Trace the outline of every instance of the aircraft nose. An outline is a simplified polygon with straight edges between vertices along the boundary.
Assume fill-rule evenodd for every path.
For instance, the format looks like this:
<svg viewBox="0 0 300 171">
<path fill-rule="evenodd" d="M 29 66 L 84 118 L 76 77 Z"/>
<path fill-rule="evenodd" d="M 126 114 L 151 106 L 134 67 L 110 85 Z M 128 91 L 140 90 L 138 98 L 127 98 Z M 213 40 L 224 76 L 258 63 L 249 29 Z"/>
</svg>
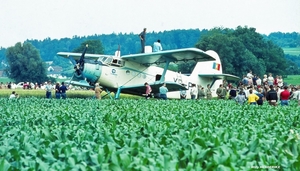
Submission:
<svg viewBox="0 0 300 171">
<path fill-rule="evenodd" d="M 93 64 L 87 63 L 86 63 L 84 67 L 84 72 L 83 70 L 86 79 L 87 79 L 88 83 L 89 82 L 95 83 L 100 77 L 102 73 L 102 63 Z"/>
</svg>

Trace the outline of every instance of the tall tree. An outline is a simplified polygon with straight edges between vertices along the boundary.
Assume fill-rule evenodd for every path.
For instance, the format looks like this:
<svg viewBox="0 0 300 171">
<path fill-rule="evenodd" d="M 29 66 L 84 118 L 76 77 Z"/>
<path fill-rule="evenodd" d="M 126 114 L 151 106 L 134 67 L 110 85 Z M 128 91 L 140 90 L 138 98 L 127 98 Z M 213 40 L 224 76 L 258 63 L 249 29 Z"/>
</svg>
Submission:
<svg viewBox="0 0 300 171">
<path fill-rule="evenodd" d="M 79 53 L 83 52 L 83 51 L 87 44 L 88 44 L 88 48 L 86 53 L 97 54 L 102 54 L 104 53 L 104 49 L 100 40 L 87 40 L 83 42 L 80 46 L 76 48 L 73 52 L 77 52 Z"/>
<path fill-rule="evenodd" d="M 282 49 L 270 41 L 266 41 L 263 36 L 256 32 L 255 28 L 240 27 L 240 26 L 235 29 L 237 30 L 219 28 L 215 28 L 209 31 L 207 35 L 203 36 L 200 40 L 195 46 L 203 50 L 212 50 L 216 51 L 219 55 L 223 65 L 223 72 L 236 75 L 241 76 L 245 74 L 251 69 L 254 73 L 261 76 L 267 73 L 273 73 L 273 75 L 283 75 L 288 67 L 287 62 L 284 56 Z"/>
<path fill-rule="evenodd" d="M 11 47 L 8 48 L 6 52 L 6 58 L 9 66 L 7 69 L 7 73 L 9 78 L 13 79 L 17 82 L 23 81 L 30 82 L 39 82 L 37 83 L 43 82 L 47 79 L 46 68 L 40 56 L 39 52 L 31 43 L 25 42 L 24 44 L 20 43 L 15 44 L 15 46 Z"/>
</svg>

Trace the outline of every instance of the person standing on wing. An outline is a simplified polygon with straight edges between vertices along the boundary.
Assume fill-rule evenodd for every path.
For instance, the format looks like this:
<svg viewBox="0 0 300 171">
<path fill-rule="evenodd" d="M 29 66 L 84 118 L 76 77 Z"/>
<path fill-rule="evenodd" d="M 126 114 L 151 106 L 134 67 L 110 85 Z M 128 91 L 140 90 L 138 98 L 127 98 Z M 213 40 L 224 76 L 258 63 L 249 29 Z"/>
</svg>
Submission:
<svg viewBox="0 0 300 171">
<path fill-rule="evenodd" d="M 139 35 L 141 42 L 141 53 L 145 53 L 145 48 L 146 34 L 146 28 L 143 29 L 143 30 Z"/>
<path fill-rule="evenodd" d="M 162 46 L 159 39 L 158 41 L 157 39 L 157 42 L 154 42 L 153 47 L 153 52 L 163 51 L 162 50 Z"/>
</svg>

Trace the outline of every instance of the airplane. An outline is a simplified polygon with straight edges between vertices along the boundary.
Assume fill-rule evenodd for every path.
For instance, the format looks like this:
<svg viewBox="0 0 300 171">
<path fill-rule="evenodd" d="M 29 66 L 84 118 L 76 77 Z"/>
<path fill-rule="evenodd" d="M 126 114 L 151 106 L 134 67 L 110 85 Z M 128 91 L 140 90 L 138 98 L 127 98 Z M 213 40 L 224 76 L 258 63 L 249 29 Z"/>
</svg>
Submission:
<svg viewBox="0 0 300 171">
<path fill-rule="evenodd" d="M 216 90 L 223 81 L 223 80 L 234 81 L 241 79 L 239 77 L 232 75 L 223 73 L 220 59 L 218 55 L 215 51 L 209 50 L 205 52 L 197 48 L 187 48 L 171 50 L 167 50 L 156 52 L 152 52 L 151 46 L 146 46 L 145 53 L 133 54 L 125 55 L 121 56 L 119 49 L 114 55 L 94 54 L 87 54 L 86 51 L 89 45 L 87 45 L 82 53 L 62 52 L 58 52 L 57 55 L 71 60 L 72 61 L 76 61 L 74 74 L 68 84 L 84 87 L 91 88 L 97 83 L 109 94 L 111 92 L 115 92 L 115 99 L 119 99 L 121 93 L 143 96 L 146 89 L 144 84 L 147 82 L 152 87 L 152 92 L 156 97 L 159 93 L 159 88 L 165 83 L 168 90 L 167 97 L 170 99 L 180 99 L 180 91 L 186 91 L 187 99 L 191 98 L 189 91 L 192 84 L 199 85 L 206 87 L 208 83 L 210 85 L 213 97 L 216 97 Z M 186 75 L 169 70 L 168 69 L 170 62 L 177 63 L 188 62 L 190 61 L 196 61 L 197 63 L 194 69 L 190 75 Z M 158 65 L 163 64 L 163 68 Z"/>
</svg>

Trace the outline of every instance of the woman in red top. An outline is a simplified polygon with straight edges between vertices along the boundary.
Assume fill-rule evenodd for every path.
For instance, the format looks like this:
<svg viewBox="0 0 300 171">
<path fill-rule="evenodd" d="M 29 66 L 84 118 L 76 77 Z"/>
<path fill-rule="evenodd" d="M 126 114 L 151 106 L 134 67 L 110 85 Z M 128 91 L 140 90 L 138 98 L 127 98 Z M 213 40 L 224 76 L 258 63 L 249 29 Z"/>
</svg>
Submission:
<svg viewBox="0 0 300 171">
<path fill-rule="evenodd" d="M 286 86 L 284 86 L 284 92 L 283 90 L 280 94 L 281 105 L 283 106 L 286 105 L 287 106 L 288 105 L 288 101 L 290 96 L 290 93 L 287 89 L 289 88 Z"/>
</svg>

